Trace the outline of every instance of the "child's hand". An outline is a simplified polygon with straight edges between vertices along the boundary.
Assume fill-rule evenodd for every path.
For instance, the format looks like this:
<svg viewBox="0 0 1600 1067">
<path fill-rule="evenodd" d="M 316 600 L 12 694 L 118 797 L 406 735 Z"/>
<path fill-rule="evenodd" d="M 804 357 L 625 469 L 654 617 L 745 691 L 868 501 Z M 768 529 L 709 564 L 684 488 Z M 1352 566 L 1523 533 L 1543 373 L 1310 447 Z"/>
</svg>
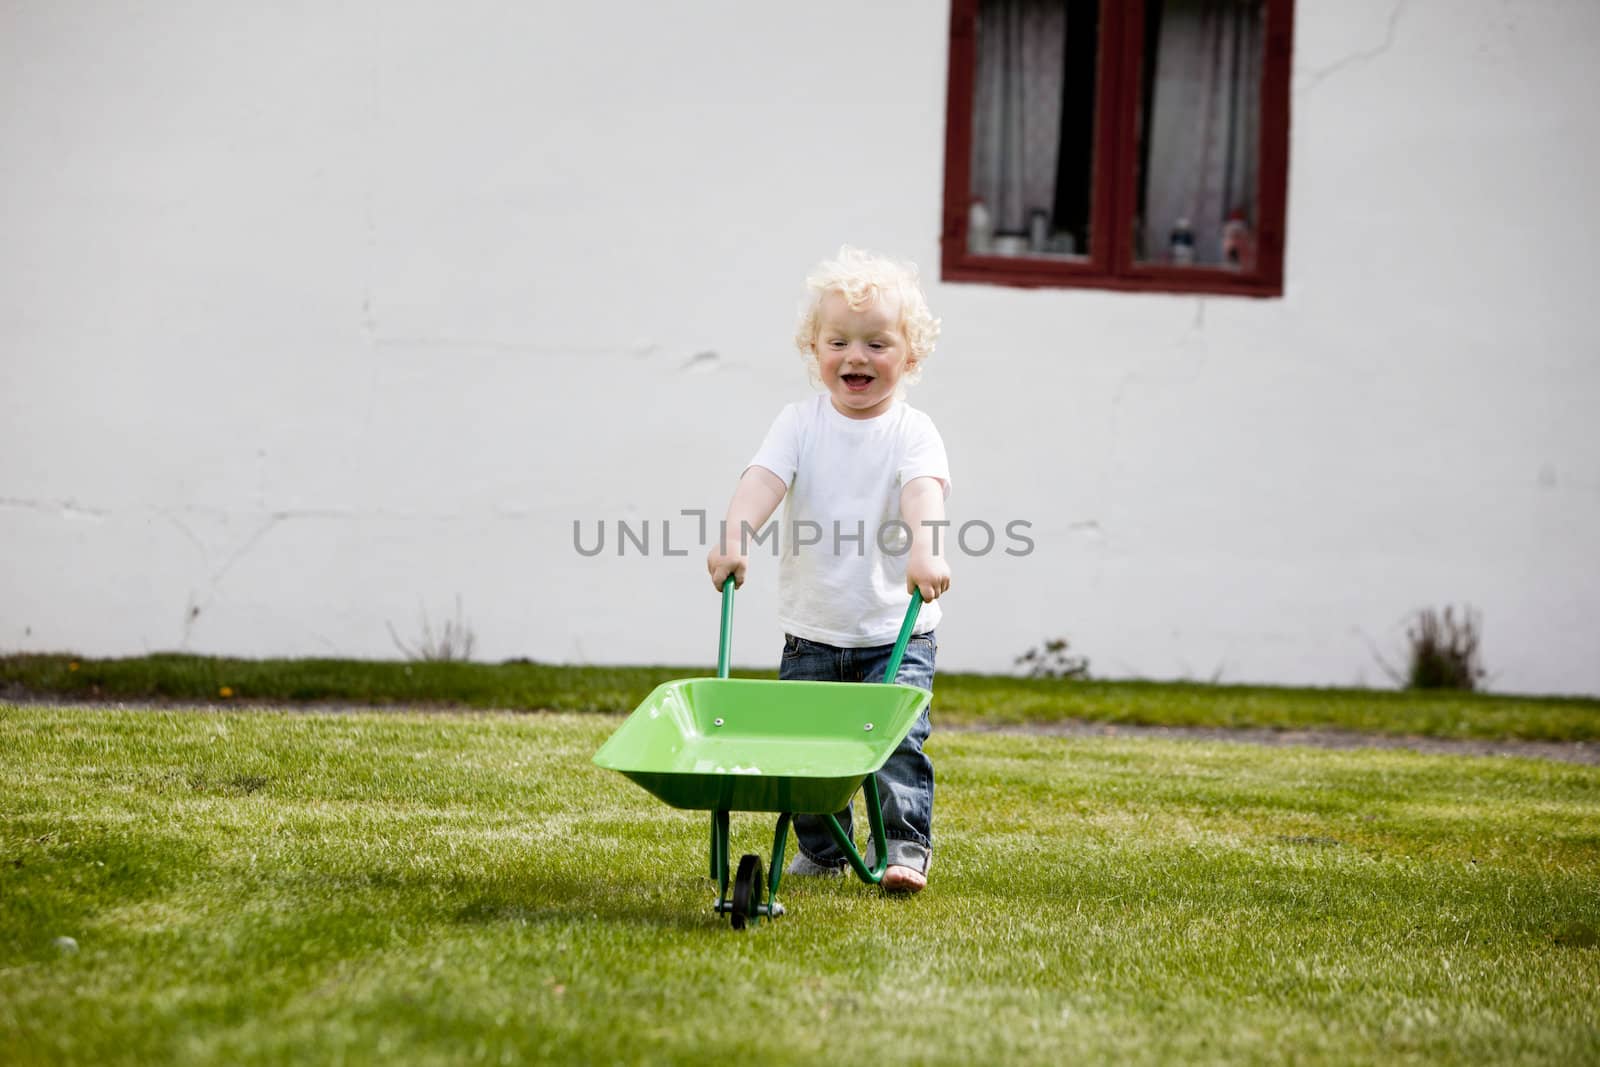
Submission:
<svg viewBox="0 0 1600 1067">
<path fill-rule="evenodd" d="M 713 546 L 707 556 L 707 567 L 712 579 L 713 587 L 720 592 L 727 578 L 732 575 L 736 589 L 742 587 L 748 564 L 748 557 L 735 552 L 724 552 L 720 546 Z"/>
<path fill-rule="evenodd" d="M 914 552 L 908 561 L 906 586 L 908 594 L 915 590 L 920 590 L 924 601 L 933 601 L 948 590 L 951 582 L 950 568 L 942 556 L 924 555 Z"/>
</svg>

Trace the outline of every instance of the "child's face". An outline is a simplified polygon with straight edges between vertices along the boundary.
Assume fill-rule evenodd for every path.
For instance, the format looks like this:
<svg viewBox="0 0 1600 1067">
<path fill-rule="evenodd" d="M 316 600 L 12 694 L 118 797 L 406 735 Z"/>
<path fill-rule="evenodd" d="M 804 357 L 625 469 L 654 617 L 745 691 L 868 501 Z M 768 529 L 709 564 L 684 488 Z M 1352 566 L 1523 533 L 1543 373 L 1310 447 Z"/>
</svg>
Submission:
<svg viewBox="0 0 1600 1067">
<path fill-rule="evenodd" d="M 820 375 L 835 408 L 848 417 L 864 419 L 883 414 L 892 405 L 899 380 L 908 367 L 909 347 L 900 325 L 899 297 L 885 293 L 858 311 L 839 292 L 827 292 L 820 301 L 817 333 L 813 346 L 818 359 Z"/>
</svg>

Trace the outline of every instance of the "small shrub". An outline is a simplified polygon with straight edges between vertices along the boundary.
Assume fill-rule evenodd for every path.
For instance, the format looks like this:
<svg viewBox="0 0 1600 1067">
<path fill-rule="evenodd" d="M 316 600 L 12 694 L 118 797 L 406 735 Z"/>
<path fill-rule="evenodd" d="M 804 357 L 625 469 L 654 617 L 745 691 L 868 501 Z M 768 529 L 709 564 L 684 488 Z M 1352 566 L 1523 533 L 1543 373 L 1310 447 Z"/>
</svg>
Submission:
<svg viewBox="0 0 1600 1067">
<path fill-rule="evenodd" d="M 1024 677 L 1037 678 L 1065 678 L 1088 679 L 1089 659 L 1068 653 L 1069 641 L 1065 638 L 1047 639 L 1014 659 L 1014 664 L 1023 671 Z"/>
<path fill-rule="evenodd" d="M 1406 632 L 1410 645 L 1406 685 L 1413 689 L 1475 690 L 1485 674 L 1480 657 L 1481 614 L 1465 606 L 1459 616 L 1448 606 L 1442 613 L 1430 608 L 1418 611 Z"/>
<path fill-rule="evenodd" d="M 461 597 L 457 596 L 455 603 L 455 618 L 444 622 L 442 631 L 436 640 L 425 608 L 420 608 L 422 637 L 415 645 L 409 645 L 400 639 L 393 626 L 386 621 L 386 626 L 395 645 L 408 660 L 428 662 L 464 662 L 470 659 L 475 642 L 475 635 L 462 619 Z"/>
</svg>

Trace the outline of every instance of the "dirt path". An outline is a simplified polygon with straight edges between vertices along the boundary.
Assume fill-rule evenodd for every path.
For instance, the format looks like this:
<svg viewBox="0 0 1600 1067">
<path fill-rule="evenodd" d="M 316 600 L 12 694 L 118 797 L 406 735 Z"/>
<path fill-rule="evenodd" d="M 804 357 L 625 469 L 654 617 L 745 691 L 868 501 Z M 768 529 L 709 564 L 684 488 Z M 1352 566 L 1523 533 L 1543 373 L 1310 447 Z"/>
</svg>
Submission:
<svg viewBox="0 0 1600 1067">
<path fill-rule="evenodd" d="M 1402 749 L 1426 754 L 1534 758 L 1600 767 L 1600 744 L 1592 742 L 1551 742 L 1512 740 L 1453 739 L 1329 730 L 1282 730 L 1263 728 L 1220 728 L 1156 726 L 1069 720 L 1051 723 L 951 726 L 941 728 L 987 732 L 1068 737 L 1098 737 L 1153 738 L 1184 741 L 1222 741 L 1275 747 L 1306 746 L 1333 749 Z"/>
</svg>

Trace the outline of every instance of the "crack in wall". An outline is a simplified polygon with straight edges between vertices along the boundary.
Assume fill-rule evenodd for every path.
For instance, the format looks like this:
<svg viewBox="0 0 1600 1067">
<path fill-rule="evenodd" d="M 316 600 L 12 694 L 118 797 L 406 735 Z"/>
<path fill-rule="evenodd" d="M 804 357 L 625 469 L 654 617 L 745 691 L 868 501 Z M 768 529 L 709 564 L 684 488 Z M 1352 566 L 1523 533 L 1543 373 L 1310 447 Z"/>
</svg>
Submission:
<svg viewBox="0 0 1600 1067">
<path fill-rule="evenodd" d="M 499 338 L 417 334 L 406 336 L 375 336 L 372 343 L 379 349 L 450 349 L 460 351 L 474 351 L 498 354 L 567 357 L 599 357 L 636 359 L 653 355 L 666 355 L 669 351 L 659 344 L 631 345 L 620 343 L 601 345 L 569 344 L 552 344 L 545 342 L 521 342 Z M 708 349 L 698 349 L 688 357 L 690 363 L 720 358 L 717 353 Z"/>
<path fill-rule="evenodd" d="M 1296 89 L 1296 93 L 1307 93 L 1331 77 L 1352 67 L 1363 65 L 1387 53 L 1395 42 L 1399 20 L 1408 0 L 1397 0 L 1388 18 L 1383 42 L 1376 48 L 1355 52 L 1331 64 L 1307 73 L 1305 83 Z"/>
<path fill-rule="evenodd" d="M 56 499 L 0 498 L 0 508 L 31 511 L 43 513 L 54 513 L 63 518 L 103 521 L 112 515 L 109 510 L 84 506 L 79 504 L 72 498 Z"/>
<path fill-rule="evenodd" d="M 193 531 L 173 513 L 161 510 L 160 514 L 179 530 L 201 555 L 202 563 L 209 574 L 212 569 L 209 552 L 205 545 Z"/>
<path fill-rule="evenodd" d="M 320 509 L 282 509 L 265 512 L 243 513 L 217 509 L 189 508 L 175 509 L 149 507 L 129 509 L 133 513 L 158 517 L 173 527 L 197 551 L 205 577 L 201 588 L 187 591 L 181 622 L 181 647 L 188 650 L 200 617 L 222 597 L 222 585 L 232 570 L 248 558 L 277 527 L 286 522 L 300 520 L 432 522 L 481 521 L 482 516 L 458 514 L 436 514 L 330 508 Z M 83 505 L 72 499 L 40 499 L 0 497 L 0 509 L 27 511 L 68 520 L 89 519 L 101 524 L 117 516 L 113 509 Z M 200 519 L 225 523 L 252 514 L 260 520 L 252 532 L 217 564 L 209 546 L 186 519 Z M 490 521 L 545 521 L 530 511 L 510 511 L 497 507 L 489 517 Z M 319 640 L 332 649 L 332 644 L 319 635 Z"/>
<path fill-rule="evenodd" d="M 183 613 L 181 648 L 188 649 L 196 625 L 201 615 L 208 610 L 221 594 L 220 587 L 228 572 L 250 552 L 283 519 L 276 514 L 267 516 L 267 521 L 238 548 L 233 551 L 219 567 L 213 565 L 209 548 L 173 511 L 161 510 L 160 514 L 179 530 L 198 551 L 207 574 L 207 588 L 202 598 L 197 596 L 194 590 L 189 591 Z"/>
</svg>

